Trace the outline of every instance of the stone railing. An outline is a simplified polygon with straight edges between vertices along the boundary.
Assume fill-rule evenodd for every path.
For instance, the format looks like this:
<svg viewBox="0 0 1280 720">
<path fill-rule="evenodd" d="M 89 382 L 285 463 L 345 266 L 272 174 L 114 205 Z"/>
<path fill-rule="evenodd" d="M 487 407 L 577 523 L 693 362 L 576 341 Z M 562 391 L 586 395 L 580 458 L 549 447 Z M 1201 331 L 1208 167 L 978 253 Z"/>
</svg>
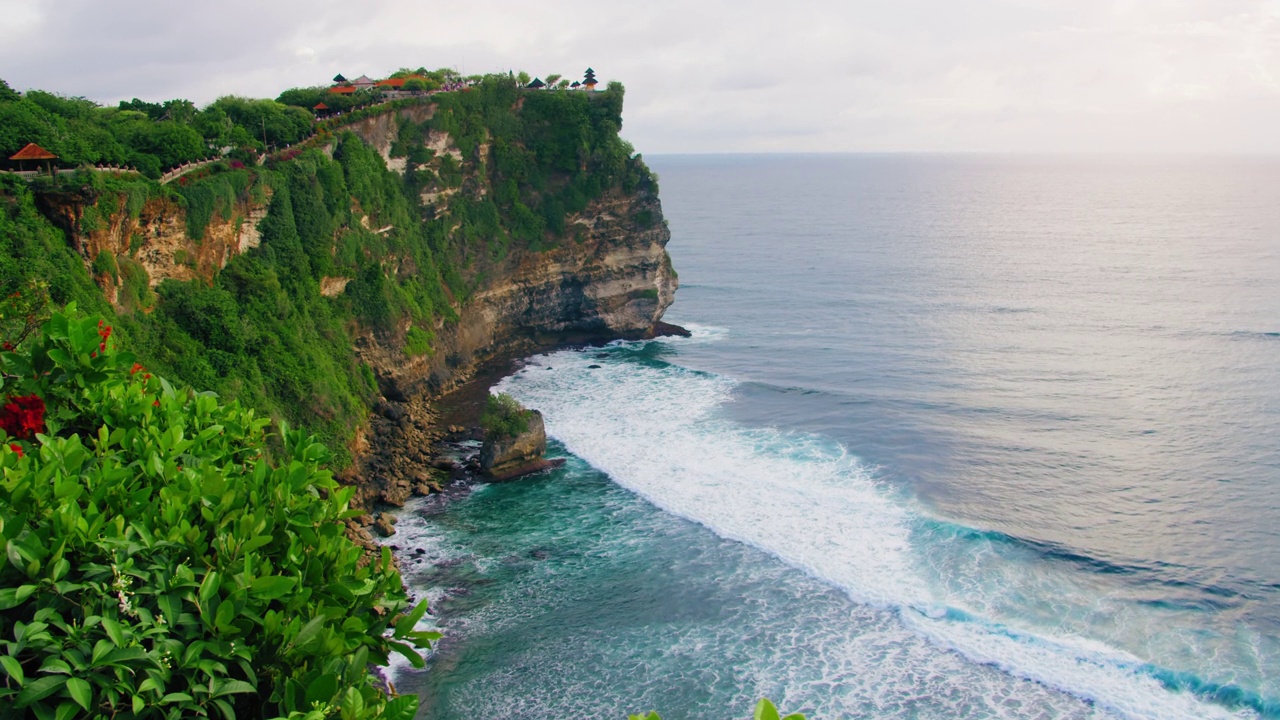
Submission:
<svg viewBox="0 0 1280 720">
<path fill-rule="evenodd" d="M 10 170 L 0 170 L 2 174 L 15 175 L 27 179 L 32 179 L 41 175 L 71 175 L 82 170 L 102 173 L 125 174 L 140 174 L 140 171 L 133 168 L 120 166 L 84 166 L 77 168 L 62 168 L 51 171 L 43 170 L 14 171 Z"/>
<path fill-rule="evenodd" d="M 159 180 L 159 184 L 166 184 L 182 176 L 189 172 L 205 167 L 219 161 L 222 158 L 213 158 L 204 160 L 186 163 L 169 170 L 163 174 Z"/>
</svg>

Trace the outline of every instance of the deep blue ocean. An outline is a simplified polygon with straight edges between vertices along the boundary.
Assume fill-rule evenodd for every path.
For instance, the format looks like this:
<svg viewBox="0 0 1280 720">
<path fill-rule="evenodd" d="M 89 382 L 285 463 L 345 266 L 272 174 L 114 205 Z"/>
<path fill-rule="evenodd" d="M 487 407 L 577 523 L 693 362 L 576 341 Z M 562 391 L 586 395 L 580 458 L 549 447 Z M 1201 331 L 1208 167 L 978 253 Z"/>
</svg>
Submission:
<svg viewBox="0 0 1280 720">
<path fill-rule="evenodd" d="M 497 386 L 543 412 L 564 469 L 520 482 L 485 486 L 449 503 L 419 500 L 402 512 L 396 538 L 410 584 L 430 597 L 446 639 L 424 672 L 397 670 L 399 689 L 424 693 L 422 719 L 618 718 L 656 708 L 666 720 L 745 718 L 760 695 L 811 718 L 1280 718 L 1280 160 L 930 156 L 655 156 L 681 289 L 666 319 L 692 329 L 693 336 L 539 355 Z"/>
</svg>

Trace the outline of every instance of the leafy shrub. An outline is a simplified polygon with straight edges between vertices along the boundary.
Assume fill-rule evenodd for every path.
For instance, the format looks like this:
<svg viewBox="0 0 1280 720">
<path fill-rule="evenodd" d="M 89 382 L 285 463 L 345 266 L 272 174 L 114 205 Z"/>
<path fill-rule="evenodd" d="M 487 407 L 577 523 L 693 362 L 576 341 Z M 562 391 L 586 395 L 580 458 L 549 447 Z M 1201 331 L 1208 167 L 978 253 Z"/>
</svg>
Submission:
<svg viewBox="0 0 1280 720">
<path fill-rule="evenodd" d="M 411 357 L 419 356 L 430 353 L 434 339 L 434 333 L 429 330 L 425 330 L 415 325 L 410 327 L 406 335 L 406 339 L 404 349 L 405 354 Z"/>
<path fill-rule="evenodd" d="M 480 425 L 485 431 L 487 436 L 493 439 L 514 437 L 528 430 L 528 422 L 531 412 L 522 407 L 516 399 L 510 395 L 505 393 L 488 396 L 485 409 L 480 419 Z"/>
<path fill-rule="evenodd" d="M 156 296 L 150 285 L 149 276 L 145 268 L 139 263 L 127 257 L 120 257 L 118 261 L 121 284 L 120 294 L 118 302 L 125 311 L 148 310 L 154 308 Z"/>
<path fill-rule="evenodd" d="M 102 320 L 55 313 L 31 342 L 0 355 L 0 542 L 7 550 L 0 574 L 0 717 L 71 718 L 287 717 L 320 720 L 325 717 L 411 719 L 417 708 L 416 697 L 387 698 L 367 671 L 370 664 L 386 664 L 389 652 L 399 652 L 419 666 L 423 662 L 410 644 L 427 647 L 439 635 L 414 631 L 426 604 L 411 609 L 388 551 L 370 559 L 343 534 L 353 490 L 339 487 L 323 465 L 329 453 L 310 438 L 281 426 L 282 453 L 275 463 L 264 452 L 268 421 L 235 403 L 221 404 L 215 395 L 175 387 L 115 350 L 111 327 Z"/>
<path fill-rule="evenodd" d="M 111 277 L 113 281 L 118 281 L 119 277 L 119 270 L 114 253 L 110 249 L 105 249 L 100 251 L 95 257 L 92 264 L 93 270 L 95 276 L 101 276 L 106 275 Z"/>
</svg>

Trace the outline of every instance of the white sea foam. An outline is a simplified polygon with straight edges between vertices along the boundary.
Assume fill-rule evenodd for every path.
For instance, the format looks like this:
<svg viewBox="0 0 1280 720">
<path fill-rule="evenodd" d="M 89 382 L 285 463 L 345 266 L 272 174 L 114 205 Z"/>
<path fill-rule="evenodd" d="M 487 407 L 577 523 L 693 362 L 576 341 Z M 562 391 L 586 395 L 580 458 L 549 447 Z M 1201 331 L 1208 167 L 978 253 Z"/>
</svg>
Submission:
<svg viewBox="0 0 1280 720">
<path fill-rule="evenodd" d="M 964 598 L 939 590 L 929 579 L 938 569 L 923 566 L 919 549 L 912 546 L 911 526 L 920 519 L 875 480 L 874 475 L 839 445 L 810 435 L 741 426 L 725 418 L 722 407 L 732 400 L 733 380 L 629 357 L 630 344 L 617 346 L 603 363 L 592 352 L 564 351 L 533 360 L 525 370 L 499 384 L 499 389 L 544 412 L 549 434 L 618 483 L 666 511 L 704 525 L 721 536 L 754 546 L 847 593 L 854 601 L 896 612 L 904 628 L 970 660 L 1081 697 L 1112 713 L 1134 720 L 1251 717 L 1166 688 L 1143 670 L 1140 659 L 1096 641 L 974 615 L 964 607 L 948 611 Z M 693 338 L 661 342 L 708 342 L 720 331 L 693 326 Z M 975 597 L 974 608 L 986 603 Z"/>
</svg>

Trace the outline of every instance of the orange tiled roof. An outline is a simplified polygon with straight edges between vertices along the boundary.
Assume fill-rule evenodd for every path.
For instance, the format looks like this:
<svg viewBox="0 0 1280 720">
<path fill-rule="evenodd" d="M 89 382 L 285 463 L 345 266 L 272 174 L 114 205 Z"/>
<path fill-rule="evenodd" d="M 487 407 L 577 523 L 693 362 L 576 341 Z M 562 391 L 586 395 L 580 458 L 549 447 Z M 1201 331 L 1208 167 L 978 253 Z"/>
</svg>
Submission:
<svg viewBox="0 0 1280 720">
<path fill-rule="evenodd" d="M 376 85 L 383 87 L 397 88 L 402 88 L 407 81 L 415 79 L 426 80 L 426 78 L 418 75 L 396 78 L 390 78 L 379 81 Z"/>
<path fill-rule="evenodd" d="M 352 94 L 356 92 L 356 88 L 349 86 L 338 86 L 336 87 L 331 87 L 329 90 L 330 93 L 337 94 Z"/>
<path fill-rule="evenodd" d="M 29 143 L 9 159 L 12 160 L 49 160 L 59 158 L 56 155 L 46 150 L 34 143 Z"/>
<path fill-rule="evenodd" d="M 322 102 L 318 102 L 313 108 L 315 110 L 326 110 L 330 108 Z"/>
</svg>

